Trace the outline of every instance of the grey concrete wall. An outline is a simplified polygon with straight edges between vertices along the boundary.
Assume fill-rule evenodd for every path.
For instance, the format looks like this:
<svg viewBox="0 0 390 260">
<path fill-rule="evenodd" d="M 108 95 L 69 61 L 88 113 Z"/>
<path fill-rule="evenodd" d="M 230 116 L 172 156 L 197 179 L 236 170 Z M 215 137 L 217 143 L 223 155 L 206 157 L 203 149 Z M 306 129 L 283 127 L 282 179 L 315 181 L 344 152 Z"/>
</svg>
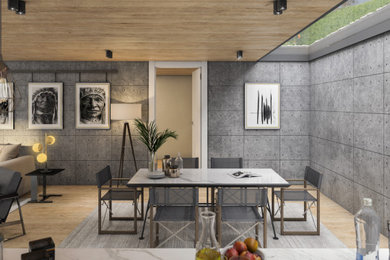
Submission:
<svg viewBox="0 0 390 260">
<path fill-rule="evenodd" d="M 0 130 L 0 143 L 21 143 L 25 145 L 31 145 L 36 142 L 43 142 L 44 132 L 56 136 L 56 143 L 48 148 L 48 166 L 65 168 L 64 172 L 56 176 L 48 178 L 48 184 L 96 184 L 95 173 L 107 165 L 111 165 L 114 177 L 116 176 L 119 164 L 121 145 L 123 121 L 111 121 L 111 130 L 86 130 L 75 129 L 75 82 L 109 82 L 111 86 L 111 102 L 119 102 L 138 103 L 142 104 L 142 116 L 143 120 L 148 120 L 148 62 L 6 62 L 11 70 L 26 70 L 26 73 L 9 73 L 8 81 L 14 82 L 16 99 L 15 116 L 15 130 Z M 28 87 L 28 82 L 63 82 L 64 104 L 64 130 L 29 130 L 27 121 Z M 139 167 L 147 167 L 147 149 L 134 137 L 136 158 Z M 134 173 L 134 166 L 131 160 L 131 150 L 127 142 L 125 168 L 125 174 L 130 175 Z M 117 69 L 119 73 L 84 73 L 83 70 L 104 70 Z M 38 72 L 47 70 L 72 70 L 76 73 L 46 73 Z"/>
<path fill-rule="evenodd" d="M 256 63 L 252 62 L 208 62 L 208 157 L 243 157 L 245 168 L 267 167 L 272 168 L 286 178 L 292 178 L 303 177 L 304 169 L 310 163 L 309 140 L 310 96 L 310 68 L 307 62 L 298 63 L 294 62 L 277 63 L 265 62 Z M 277 130 L 245 130 L 244 123 L 244 86 L 245 82 L 256 83 L 281 83 L 281 128 Z"/>
<path fill-rule="evenodd" d="M 385 220 L 390 219 L 390 34 L 387 33 L 311 62 L 311 124 L 310 135 L 311 165 L 324 174 L 323 187 L 324 193 L 352 213 L 355 214 L 361 206 L 363 197 L 369 197 L 373 199 L 374 207 L 383 221 L 383 233 L 385 229 Z"/>
</svg>

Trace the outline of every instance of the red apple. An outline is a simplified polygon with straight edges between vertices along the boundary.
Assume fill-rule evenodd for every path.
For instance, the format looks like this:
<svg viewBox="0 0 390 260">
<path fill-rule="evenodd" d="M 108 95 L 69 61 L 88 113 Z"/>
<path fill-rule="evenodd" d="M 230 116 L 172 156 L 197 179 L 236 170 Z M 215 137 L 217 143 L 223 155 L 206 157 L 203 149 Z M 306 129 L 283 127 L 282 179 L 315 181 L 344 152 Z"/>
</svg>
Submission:
<svg viewBox="0 0 390 260">
<path fill-rule="evenodd" d="M 241 254 L 243 251 L 247 251 L 247 247 L 245 243 L 241 241 L 236 241 L 234 244 L 233 248 L 236 249 L 239 254 Z"/>
<path fill-rule="evenodd" d="M 256 256 L 250 252 L 249 251 L 245 251 L 241 253 L 240 256 L 244 256 L 248 258 L 250 260 L 256 260 Z"/>
<path fill-rule="evenodd" d="M 227 250 L 225 254 L 225 255 L 227 258 L 228 259 L 229 259 L 234 256 L 238 256 L 239 255 L 237 250 L 235 248 L 231 248 Z"/>
</svg>

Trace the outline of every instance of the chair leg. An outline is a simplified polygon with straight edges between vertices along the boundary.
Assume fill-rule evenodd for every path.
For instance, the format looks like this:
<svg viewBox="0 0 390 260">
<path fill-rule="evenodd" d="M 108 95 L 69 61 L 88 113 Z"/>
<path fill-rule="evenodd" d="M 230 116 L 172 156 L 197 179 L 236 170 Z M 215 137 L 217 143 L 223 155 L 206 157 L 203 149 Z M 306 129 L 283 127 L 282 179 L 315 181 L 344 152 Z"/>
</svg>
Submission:
<svg viewBox="0 0 390 260">
<path fill-rule="evenodd" d="M 16 200 L 18 207 L 19 215 L 21 223 L 22 228 L 22 232 L 24 236 L 26 233 L 25 229 L 24 222 L 22 214 L 21 207 L 19 201 L 19 200 L 17 197 Z"/>
<path fill-rule="evenodd" d="M 263 221 L 263 248 L 267 248 L 267 210 L 264 206 L 263 209 L 264 213 L 263 216 L 264 214 Z"/>
<path fill-rule="evenodd" d="M 98 234 L 99 234 L 103 233 L 101 232 L 102 230 L 101 215 L 101 191 L 99 188 L 98 193 Z"/>
<path fill-rule="evenodd" d="M 159 223 L 157 222 L 155 223 L 156 231 L 155 246 L 156 246 L 158 245 L 160 240 L 159 237 L 159 228 L 160 230 L 159 225 Z"/>
<path fill-rule="evenodd" d="M 196 249 L 196 244 L 198 240 L 199 236 L 199 209 L 197 205 L 195 208 L 195 237 L 194 246 Z"/>
<path fill-rule="evenodd" d="M 280 229 L 281 235 L 284 235 L 285 234 L 284 229 L 284 205 L 283 190 L 281 193 L 281 197 L 280 201 L 281 205 L 280 212 Z"/>
<path fill-rule="evenodd" d="M 320 235 L 320 192 L 321 191 L 317 190 L 317 234 Z"/>
<path fill-rule="evenodd" d="M 150 228 L 149 226 L 150 235 L 149 233 L 150 239 L 149 237 L 150 241 L 150 248 L 154 248 L 155 247 L 154 242 L 153 235 L 154 237 L 153 231 L 154 233 L 153 226 L 154 225 L 153 218 L 153 206 L 151 205 L 149 209 L 150 214 L 149 219 L 150 217 Z"/>
</svg>

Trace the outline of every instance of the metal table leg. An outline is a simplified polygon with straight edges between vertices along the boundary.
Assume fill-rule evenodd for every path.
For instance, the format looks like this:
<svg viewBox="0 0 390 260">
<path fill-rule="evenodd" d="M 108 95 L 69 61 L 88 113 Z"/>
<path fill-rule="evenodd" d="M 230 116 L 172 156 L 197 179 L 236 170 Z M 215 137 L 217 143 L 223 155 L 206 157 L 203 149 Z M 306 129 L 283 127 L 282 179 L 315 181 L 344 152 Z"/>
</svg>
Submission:
<svg viewBox="0 0 390 260">
<path fill-rule="evenodd" d="M 143 225 L 141 235 L 139 238 L 141 240 L 145 239 L 144 238 L 144 231 L 148 215 L 148 212 L 150 208 L 150 200 L 148 200 L 146 211 L 145 215 L 144 216 Z"/>
<path fill-rule="evenodd" d="M 271 223 L 273 230 L 274 235 L 273 239 L 276 240 L 280 239 L 277 237 L 275 229 L 272 215 L 270 206 L 268 198 L 267 199 L 267 209 L 270 215 Z"/>
</svg>

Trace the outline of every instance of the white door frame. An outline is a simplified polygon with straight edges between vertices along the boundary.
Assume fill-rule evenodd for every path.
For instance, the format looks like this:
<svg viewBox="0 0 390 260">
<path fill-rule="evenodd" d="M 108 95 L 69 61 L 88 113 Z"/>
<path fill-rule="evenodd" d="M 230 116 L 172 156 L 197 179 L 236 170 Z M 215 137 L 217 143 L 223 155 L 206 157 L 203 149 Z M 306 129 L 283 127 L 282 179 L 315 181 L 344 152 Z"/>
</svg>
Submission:
<svg viewBox="0 0 390 260">
<path fill-rule="evenodd" d="M 176 62 L 154 61 L 149 61 L 149 121 L 155 120 L 156 114 L 156 85 L 155 87 L 156 79 L 156 68 L 201 68 L 201 105 L 200 103 L 201 111 L 201 143 L 200 145 L 201 149 L 200 168 L 207 168 L 208 161 L 207 128 L 207 66 L 207 62 Z"/>
</svg>

